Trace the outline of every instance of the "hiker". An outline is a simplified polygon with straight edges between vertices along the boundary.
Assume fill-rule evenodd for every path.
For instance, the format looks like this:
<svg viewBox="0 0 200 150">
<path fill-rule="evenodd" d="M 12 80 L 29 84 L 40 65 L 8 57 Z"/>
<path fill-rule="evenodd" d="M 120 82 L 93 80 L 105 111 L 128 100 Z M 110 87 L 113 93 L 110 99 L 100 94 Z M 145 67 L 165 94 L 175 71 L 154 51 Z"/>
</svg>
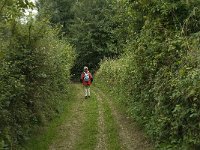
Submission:
<svg viewBox="0 0 200 150">
<path fill-rule="evenodd" d="M 84 88 L 85 99 L 89 98 L 90 96 L 90 85 L 92 84 L 93 80 L 93 78 L 91 74 L 88 69 L 89 68 L 85 66 L 84 69 L 84 71 L 81 75 L 81 76 L 80 82 L 83 84 Z"/>
</svg>

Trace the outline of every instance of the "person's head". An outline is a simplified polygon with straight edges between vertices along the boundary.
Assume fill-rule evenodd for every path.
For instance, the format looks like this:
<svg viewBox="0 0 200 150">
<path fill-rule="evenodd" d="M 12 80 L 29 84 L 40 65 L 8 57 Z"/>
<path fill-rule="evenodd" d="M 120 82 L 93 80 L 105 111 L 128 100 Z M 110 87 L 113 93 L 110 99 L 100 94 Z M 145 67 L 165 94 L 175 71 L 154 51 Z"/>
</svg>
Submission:
<svg viewBox="0 0 200 150">
<path fill-rule="evenodd" d="M 86 65 L 84 68 L 84 71 L 88 71 L 88 67 Z"/>
</svg>

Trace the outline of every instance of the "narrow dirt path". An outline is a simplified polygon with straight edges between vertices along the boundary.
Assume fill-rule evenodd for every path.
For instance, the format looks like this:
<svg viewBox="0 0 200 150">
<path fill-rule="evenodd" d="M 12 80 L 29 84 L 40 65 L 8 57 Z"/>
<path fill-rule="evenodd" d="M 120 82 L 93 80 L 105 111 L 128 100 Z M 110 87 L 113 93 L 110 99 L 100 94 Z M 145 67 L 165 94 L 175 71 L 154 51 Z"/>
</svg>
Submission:
<svg viewBox="0 0 200 150">
<path fill-rule="evenodd" d="M 89 99 L 84 99 L 83 90 L 81 86 L 82 85 L 74 84 L 77 93 L 74 99 L 76 100 L 71 108 L 71 114 L 61 125 L 57 127 L 58 135 L 57 139 L 50 145 L 49 150 L 74 150 L 78 149 L 83 150 L 153 150 L 153 146 L 144 135 L 134 122 L 125 116 L 116 106 L 108 96 L 104 94 L 101 90 L 95 87 L 91 87 L 92 97 Z"/>
<path fill-rule="evenodd" d="M 76 97 L 76 101 L 73 106 L 71 110 L 71 114 L 72 114 L 63 124 L 58 127 L 58 132 L 59 135 L 57 139 L 49 148 L 49 150 L 73 150 L 75 146 L 76 141 L 80 135 L 80 133 L 82 126 L 85 121 L 85 114 L 84 110 L 86 102 L 86 101 L 83 100 L 83 95 L 82 97 L 81 93 L 77 93 Z M 79 85 L 75 85 L 77 90 L 81 92 L 82 90 L 80 86 Z"/>
</svg>

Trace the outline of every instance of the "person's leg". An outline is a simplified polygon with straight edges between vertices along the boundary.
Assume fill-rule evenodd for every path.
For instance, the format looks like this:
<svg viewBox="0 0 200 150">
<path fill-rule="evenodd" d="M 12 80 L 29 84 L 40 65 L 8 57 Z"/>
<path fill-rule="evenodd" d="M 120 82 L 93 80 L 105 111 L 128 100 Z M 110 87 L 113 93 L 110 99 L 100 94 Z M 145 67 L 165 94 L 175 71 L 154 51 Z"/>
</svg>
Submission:
<svg viewBox="0 0 200 150">
<path fill-rule="evenodd" d="M 86 99 L 88 95 L 87 92 L 87 86 L 84 86 L 84 91 L 85 97 Z"/>
<path fill-rule="evenodd" d="M 87 89 L 88 95 L 89 98 L 90 96 L 90 87 L 89 85 Z"/>
</svg>

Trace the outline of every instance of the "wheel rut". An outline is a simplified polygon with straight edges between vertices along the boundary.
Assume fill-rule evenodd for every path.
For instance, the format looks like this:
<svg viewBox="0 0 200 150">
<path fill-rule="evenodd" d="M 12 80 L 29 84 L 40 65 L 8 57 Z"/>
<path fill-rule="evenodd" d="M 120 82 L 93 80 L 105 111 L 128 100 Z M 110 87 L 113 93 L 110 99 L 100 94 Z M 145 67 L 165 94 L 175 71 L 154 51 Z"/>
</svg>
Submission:
<svg viewBox="0 0 200 150">
<path fill-rule="evenodd" d="M 96 88 L 95 89 L 99 95 L 103 100 L 108 102 L 110 109 L 111 107 L 113 117 L 115 118 L 116 123 L 118 127 L 119 136 L 122 150 L 153 150 L 154 148 L 153 146 L 141 130 L 137 125 L 137 124 L 133 122 L 133 120 L 128 117 L 119 110 L 118 110 L 116 106 L 108 96 L 103 93 L 100 89 Z"/>
<path fill-rule="evenodd" d="M 71 114 L 72 114 L 63 124 L 58 127 L 58 137 L 54 142 L 49 148 L 49 150 L 73 150 L 75 146 L 76 142 L 80 135 L 83 123 L 85 122 L 85 114 L 84 110 L 86 102 L 84 101 L 82 97 L 83 97 L 81 93 L 77 93 L 76 97 L 77 101 L 78 102 L 75 102 L 71 110 Z M 79 87 L 81 86 L 76 85 L 77 91 L 81 91 L 83 90 Z"/>
</svg>

